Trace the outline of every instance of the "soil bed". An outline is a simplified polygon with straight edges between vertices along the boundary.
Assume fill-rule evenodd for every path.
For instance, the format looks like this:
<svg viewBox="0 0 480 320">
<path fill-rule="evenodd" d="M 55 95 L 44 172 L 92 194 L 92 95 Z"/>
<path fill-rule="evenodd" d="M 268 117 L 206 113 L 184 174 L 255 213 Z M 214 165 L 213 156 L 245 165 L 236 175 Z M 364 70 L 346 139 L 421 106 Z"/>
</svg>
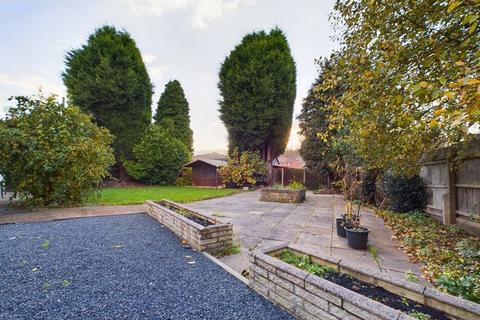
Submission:
<svg viewBox="0 0 480 320">
<path fill-rule="evenodd" d="M 427 315 L 431 317 L 425 319 L 448 320 L 450 319 L 442 312 L 409 299 L 390 292 L 381 287 L 373 285 L 363 281 L 359 280 L 348 274 L 338 272 L 328 267 L 316 263 L 312 263 L 308 256 L 301 258 L 295 259 L 290 251 L 286 250 L 280 253 L 279 258 L 281 260 L 325 279 L 336 284 L 390 307 L 404 312 L 415 318 L 423 319 L 416 316 Z"/>
<path fill-rule="evenodd" d="M 395 309 L 403 311 L 410 314 L 417 312 L 429 315 L 431 319 L 446 320 L 450 320 L 443 312 L 427 307 L 407 298 L 394 294 L 380 287 L 364 282 L 344 273 L 332 272 L 328 272 L 323 278 L 327 280 L 348 289 L 370 298 L 376 301 Z"/>
<path fill-rule="evenodd" d="M 189 211 L 184 209 L 180 209 L 165 202 L 159 201 L 161 202 L 156 202 L 161 205 L 165 207 L 170 210 L 174 211 L 174 212 L 183 216 L 196 223 L 201 225 L 205 227 L 210 226 L 214 224 L 208 220 L 200 217 L 194 214 Z"/>
</svg>

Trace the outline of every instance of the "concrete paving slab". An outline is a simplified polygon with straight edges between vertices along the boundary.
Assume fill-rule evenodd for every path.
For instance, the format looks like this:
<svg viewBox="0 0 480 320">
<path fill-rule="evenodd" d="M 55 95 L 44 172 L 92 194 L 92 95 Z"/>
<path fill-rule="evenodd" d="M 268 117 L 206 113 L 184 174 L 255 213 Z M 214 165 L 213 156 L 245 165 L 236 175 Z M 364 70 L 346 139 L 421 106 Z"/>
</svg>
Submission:
<svg viewBox="0 0 480 320">
<path fill-rule="evenodd" d="M 357 251 L 348 247 L 347 240 L 336 235 L 335 218 L 340 216 L 344 211 L 345 205 L 341 196 L 327 195 L 316 195 L 307 191 L 307 201 L 301 204 L 290 204 L 263 202 L 259 201 L 259 191 L 236 194 L 228 197 L 212 199 L 192 203 L 187 205 L 194 209 L 201 209 L 203 213 L 209 215 L 214 212 L 223 212 L 234 226 L 234 232 L 243 250 L 260 247 L 265 248 L 283 242 L 294 244 L 336 257 L 353 261 L 359 268 L 379 269 L 385 272 L 389 272 L 403 279 L 407 270 L 420 274 L 420 264 L 410 262 L 407 256 L 399 247 L 399 242 L 392 238 L 392 233 L 385 225 L 382 219 L 376 216 L 371 210 L 361 209 L 362 224 L 368 227 L 371 231 L 369 235 L 369 244 L 377 248 L 379 255 L 382 259 L 378 266 L 369 251 Z M 245 255 L 239 255 L 226 263 L 236 270 L 244 268 L 245 264 L 241 259 L 247 259 Z M 222 222 L 225 218 L 217 217 Z"/>
</svg>

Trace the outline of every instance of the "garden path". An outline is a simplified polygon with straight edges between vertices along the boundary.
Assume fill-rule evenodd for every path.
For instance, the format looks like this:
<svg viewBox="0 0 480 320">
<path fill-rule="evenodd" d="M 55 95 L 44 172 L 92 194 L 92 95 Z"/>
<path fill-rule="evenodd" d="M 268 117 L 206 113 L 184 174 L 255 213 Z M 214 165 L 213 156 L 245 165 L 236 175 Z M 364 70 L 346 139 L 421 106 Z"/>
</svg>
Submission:
<svg viewBox="0 0 480 320">
<path fill-rule="evenodd" d="M 259 191 L 242 193 L 231 196 L 195 202 L 187 205 L 192 208 L 221 221 L 233 223 L 234 235 L 241 248 L 241 253 L 220 259 L 225 263 L 240 273 L 248 267 L 248 250 L 258 248 L 265 248 L 283 242 L 290 243 L 307 248 L 311 251 L 326 254 L 336 258 L 349 259 L 361 267 L 379 270 L 405 279 L 405 273 L 410 270 L 414 275 L 420 275 L 420 264 L 410 262 L 407 255 L 401 250 L 400 245 L 391 232 L 385 225 L 382 219 L 376 216 L 371 210 L 365 209 L 361 210 L 361 224 L 370 228 L 369 245 L 374 246 L 378 253 L 377 261 L 369 251 L 361 251 L 350 249 L 345 239 L 337 236 L 335 226 L 335 218 L 340 216 L 344 209 L 344 202 L 342 197 L 337 195 L 318 195 L 308 192 L 306 201 L 301 204 L 289 204 L 266 202 L 259 201 Z"/>
<path fill-rule="evenodd" d="M 40 222 L 60 220 L 76 218 L 118 215 L 146 212 L 145 205 L 104 206 L 79 207 L 73 208 L 64 208 L 42 209 L 38 209 L 32 212 L 31 210 L 23 210 L 11 209 L 8 207 L 9 203 L 8 199 L 11 194 L 10 194 L 5 197 L 0 199 L 0 224 L 20 223 L 27 222 Z"/>
</svg>

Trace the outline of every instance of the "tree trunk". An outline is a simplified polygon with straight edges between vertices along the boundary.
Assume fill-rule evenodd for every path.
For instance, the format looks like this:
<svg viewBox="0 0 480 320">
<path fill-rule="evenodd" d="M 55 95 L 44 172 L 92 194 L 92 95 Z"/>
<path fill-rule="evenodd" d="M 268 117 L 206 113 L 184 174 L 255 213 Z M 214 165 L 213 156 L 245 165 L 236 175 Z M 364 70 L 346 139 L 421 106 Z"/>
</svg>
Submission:
<svg viewBox="0 0 480 320">
<path fill-rule="evenodd" d="M 267 165 L 267 184 L 268 186 L 272 186 L 273 184 L 274 173 L 273 172 L 273 160 L 272 151 L 270 145 L 271 144 L 268 144 L 267 149 L 266 161 Z"/>
<path fill-rule="evenodd" d="M 130 177 L 127 172 L 125 168 L 121 162 L 118 162 L 117 165 L 117 171 L 118 179 L 121 185 L 125 185 L 126 184 L 130 181 Z"/>
</svg>

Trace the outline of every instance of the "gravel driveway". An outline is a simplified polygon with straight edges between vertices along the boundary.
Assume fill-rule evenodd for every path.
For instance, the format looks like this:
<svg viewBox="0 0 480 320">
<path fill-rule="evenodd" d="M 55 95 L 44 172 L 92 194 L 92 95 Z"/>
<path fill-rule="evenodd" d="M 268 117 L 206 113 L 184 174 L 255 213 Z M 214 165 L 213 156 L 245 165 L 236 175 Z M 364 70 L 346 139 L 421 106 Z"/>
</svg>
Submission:
<svg viewBox="0 0 480 320">
<path fill-rule="evenodd" d="M 199 253 L 183 247 L 177 238 L 170 231 L 148 216 L 141 214 L 76 219 L 39 223 L 0 225 L 0 319 L 166 319 L 292 319 L 289 315 L 251 290 L 221 268 Z"/>
</svg>

